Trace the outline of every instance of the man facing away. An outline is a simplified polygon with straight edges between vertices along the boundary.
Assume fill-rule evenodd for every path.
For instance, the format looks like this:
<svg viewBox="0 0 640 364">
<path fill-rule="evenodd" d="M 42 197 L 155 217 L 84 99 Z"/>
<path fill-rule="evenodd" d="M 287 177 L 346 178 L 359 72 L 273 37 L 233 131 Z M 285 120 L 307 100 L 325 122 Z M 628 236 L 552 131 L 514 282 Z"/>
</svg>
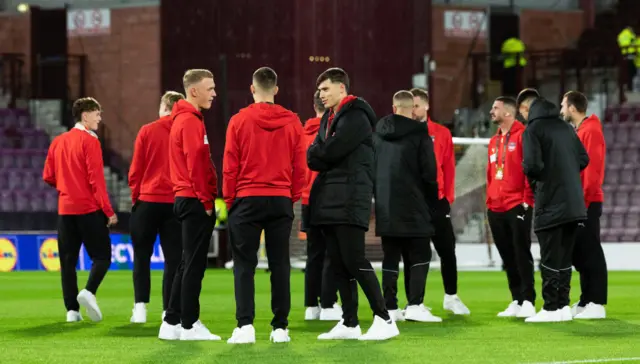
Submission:
<svg viewBox="0 0 640 364">
<path fill-rule="evenodd" d="M 365 234 L 368 229 L 373 193 L 373 169 L 374 157 L 372 131 L 376 119 L 373 111 L 366 101 L 349 94 L 349 80 L 345 70 L 331 67 L 319 76 L 316 83 L 324 106 L 330 110 L 324 114 L 317 137 L 306 153 L 309 169 L 319 172 L 311 190 L 309 201 L 310 225 L 321 229 L 326 241 L 331 267 L 334 271 L 343 305 L 343 318 L 330 332 L 319 335 L 318 340 L 358 339 L 363 340 L 384 340 L 400 335 L 396 323 L 390 319 L 374 269 L 365 257 Z M 373 324 L 366 334 L 362 335 L 357 316 L 358 296 L 356 281 L 360 284 L 369 302 L 374 314 Z"/>
<path fill-rule="evenodd" d="M 534 230 L 540 243 L 541 257 L 542 294 L 544 301 L 543 309 L 534 316 L 527 318 L 525 322 L 555 322 L 572 320 L 569 297 L 572 269 L 572 255 L 579 222 L 586 220 L 586 211 L 580 178 L 580 172 L 589 164 L 589 158 L 573 127 L 560 118 L 558 108 L 550 102 L 532 94 L 523 99 L 519 106 L 520 112 L 528 121 L 523 137 L 523 168 L 535 195 Z"/>
<path fill-rule="evenodd" d="M 181 93 L 170 91 L 162 95 L 159 112 L 159 119 L 142 127 L 136 137 L 133 156 L 128 176 L 128 183 L 130 187 L 133 206 L 131 217 L 131 238 L 135 256 L 133 271 L 134 295 L 135 299 L 131 323 L 145 323 L 147 319 L 147 305 L 150 299 L 150 265 L 156 238 L 159 234 L 164 260 L 164 268 L 162 290 L 163 319 L 168 307 L 174 278 L 182 256 L 180 225 L 173 212 L 174 204 L 174 194 L 170 177 L 169 156 L 169 138 L 173 120 L 170 114 L 175 103 L 185 98 Z"/>
<path fill-rule="evenodd" d="M 522 135 L 525 129 L 524 125 L 516 120 L 516 100 L 509 97 L 499 97 L 494 101 L 490 114 L 492 120 L 498 127 L 497 134 L 491 138 L 488 148 L 487 183 L 487 198 L 488 220 L 494 241 L 504 265 L 512 300 L 507 309 L 499 313 L 497 317 L 512 317 L 527 318 L 536 315 L 535 306 L 534 265 L 531 250 L 531 231 L 533 194 L 524 174 L 522 164 Z"/>
<path fill-rule="evenodd" d="M 399 91 L 393 97 L 393 114 L 382 119 L 377 123 L 374 135 L 375 163 L 375 201 L 376 235 L 381 236 L 384 255 L 382 265 L 383 269 L 382 284 L 386 306 L 392 319 L 399 321 L 441 322 L 442 319 L 431 314 L 430 310 L 423 305 L 426 281 L 431 257 L 430 239 L 434 231 L 431 221 L 431 209 L 438 205 L 438 191 L 436 163 L 433 143 L 423 122 L 413 120 L 413 95 L 408 91 Z M 401 255 L 404 261 L 404 270 L 411 270 L 408 295 L 408 305 L 403 315 L 398 308 L 397 295 L 397 283 Z"/>
<path fill-rule="evenodd" d="M 337 303 L 337 289 L 329 263 L 329 258 L 326 252 L 326 243 L 321 231 L 316 227 L 309 226 L 309 195 L 314 181 L 318 173 L 307 168 L 305 186 L 302 192 L 302 224 L 301 228 L 307 235 L 307 258 L 305 268 L 305 320 L 339 321 L 342 317 L 342 309 Z M 319 90 L 314 93 L 314 110 L 317 116 L 306 121 L 303 136 L 305 152 L 308 149 L 317 135 L 321 119 L 326 110 L 319 95 Z"/>
<path fill-rule="evenodd" d="M 272 329 L 270 340 L 275 343 L 289 342 L 288 317 L 291 308 L 289 242 L 294 215 L 293 204 L 300 199 L 305 182 L 305 152 L 302 137 L 302 124 L 294 113 L 274 103 L 275 96 L 278 92 L 277 75 L 271 68 L 263 67 L 254 72 L 250 88 L 255 102 L 232 117 L 228 125 L 224 153 L 223 194 L 229 210 L 228 225 L 233 261 L 237 327 L 227 342 L 231 344 L 255 343 L 255 270 L 257 266 L 261 231 L 265 232 L 265 244 L 271 278 L 271 306 L 274 317 L 271 323 Z"/>
<path fill-rule="evenodd" d="M 58 209 L 58 244 L 64 303 L 67 310 L 67 322 L 81 321 L 80 306 L 84 307 L 88 316 L 94 321 L 101 321 L 103 316 L 97 303 L 95 295 L 111 264 L 111 242 L 108 228 L 119 222 L 111 206 L 105 183 L 101 144 L 96 134 L 101 118 L 102 107 L 95 99 L 88 97 L 76 100 L 72 107 L 72 114 L 76 124 L 72 129 L 55 138 L 49 148 L 43 171 L 43 180 L 59 192 Z M 83 244 L 93 264 L 85 288 L 78 293 L 76 266 L 79 258 L 80 249 Z"/>
<path fill-rule="evenodd" d="M 441 272 L 445 293 L 443 303 L 443 308 L 457 315 L 469 315 L 470 311 L 457 295 L 457 261 L 455 251 L 455 236 L 450 216 L 450 209 L 455 197 L 455 160 L 454 149 L 451 132 L 445 127 L 432 121 L 428 116 L 429 100 L 427 91 L 415 88 L 410 91 L 414 97 L 414 115 L 416 119 L 427 124 L 428 132 L 433 142 L 437 165 L 439 193 L 439 204 L 432 209 L 436 212 L 432 218 L 432 223 L 435 229 L 435 233 L 432 238 L 433 244 L 441 262 Z M 406 276 L 412 272 L 405 270 L 405 284 L 411 280 Z"/>
<path fill-rule="evenodd" d="M 174 213 L 181 225 L 182 247 L 182 259 L 175 276 L 168 308 L 159 333 L 159 338 L 166 340 L 220 340 L 219 336 L 212 334 L 199 319 L 200 313 L 199 297 L 207 264 L 207 253 L 214 226 L 215 218 L 212 214 L 217 191 L 217 175 L 210 157 L 209 144 L 201 110 L 209 109 L 216 94 L 213 75 L 210 71 L 202 69 L 193 69 L 186 72 L 183 78 L 186 100 L 178 100 L 173 107 L 171 117 L 173 121 L 169 138 L 169 152 L 170 176 L 175 197 Z"/>
<path fill-rule="evenodd" d="M 608 275 L 606 262 L 600 238 L 600 220 L 604 195 L 602 187 L 604 181 L 605 167 L 606 145 L 601 122 L 596 115 L 586 116 L 588 104 L 587 98 L 582 93 L 575 91 L 570 91 L 563 97 L 561 113 L 562 117 L 576 128 L 578 137 L 584 146 L 589 157 L 589 165 L 581 172 L 581 178 L 585 204 L 587 208 L 587 219 L 583 225 L 579 227 L 573 255 L 573 264 L 580 275 L 581 294 L 580 301 L 572 306 L 572 314 L 575 319 L 606 319 L 606 312 L 604 306 L 607 302 L 607 279 Z"/>
</svg>

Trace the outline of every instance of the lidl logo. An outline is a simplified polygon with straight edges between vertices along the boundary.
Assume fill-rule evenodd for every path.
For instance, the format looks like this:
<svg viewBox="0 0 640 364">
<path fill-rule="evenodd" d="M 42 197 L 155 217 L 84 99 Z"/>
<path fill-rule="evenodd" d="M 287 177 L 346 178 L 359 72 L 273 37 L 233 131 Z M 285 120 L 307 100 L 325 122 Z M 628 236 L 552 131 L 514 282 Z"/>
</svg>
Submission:
<svg viewBox="0 0 640 364">
<path fill-rule="evenodd" d="M 45 270 L 50 271 L 60 271 L 60 263 L 59 256 L 58 243 L 57 239 L 53 238 L 48 238 L 41 243 L 39 255 L 41 263 Z"/>
<path fill-rule="evenodd" d="M 15 267 L 18 260 L 18 256 L 16 248 L 13 242 L 8 239 L 4 238 L 0 238 L 0 272 L 8 272 L 12 271 Z"/>
</svg>

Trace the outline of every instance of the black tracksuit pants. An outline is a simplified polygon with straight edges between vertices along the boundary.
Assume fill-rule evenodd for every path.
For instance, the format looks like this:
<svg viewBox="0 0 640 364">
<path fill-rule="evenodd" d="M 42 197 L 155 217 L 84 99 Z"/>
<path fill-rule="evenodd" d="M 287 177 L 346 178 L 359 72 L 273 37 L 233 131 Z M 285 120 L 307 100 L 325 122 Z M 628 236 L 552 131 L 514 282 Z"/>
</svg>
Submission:
<svg viewBox="0 0 640 364">
<path fill-rule="evenodd" d="M 155 242 L 158 234 L 164 258 L 164 269 L 162 289 L 163 305 L 163 311 L 168 309 L 174 278 L 182 257 L 181 226 L 173 212 L 174 203 L 161 203 L 138 201 L 133 208 L 130 222 L 132 243 L 134 251 L 134 261 L 133 274 L 135 303 L 150 303 L 150 264 Z"/>
<path fill-rule="evenodd" d="M 419 305 L 423 303 L 425 294 L 425 287 L 432 253 L 429 238 L 425 237 L 417 237 L 413 238 L 403 237 L 382 237 L 382 246 L 384 254 L 382 265 L 382 284 L 385 303 L 388 310 L 398 310 L 397 289 L 397 283 L 399 272 L 399 266 L 400 258 L 403 258 L 405 271 L 410 270 L 410 282 L 405 283 L 408 305 Z"/>
<path fill-rule="evenodd" d="M 526 211 L 523 206 L 520 205 L 506 212 L 498 212 L 488 211 L 488 219 L 494 242 L 502 260 L 507 276 L 509 288 L 513 301 L 517 301 L 521 305 L 525 300 L 535 304 L 534 267 L 533 257 L 531 251 L 531 228 L 533 209 L 529 207 Z"/>
<path fill-rule="evenodd" d="M 67 311 L 79 311 L 79 305 L 77 301 L 78 289 L 76 268 L 78 261 L 81 247 L 83 243 L 89 256 L 92 261 L 92 265 L 85 289 L 95 295 L 111 264 L 111 244 L 109 232 L 107 225 L 108 219 L 101 210 L 81 215 L 58 215 L 58 244 L 64 303 Z"/>
<path fill-rule="evenodd" d="M 598 202 L 594 202 L 589 204 L 587 212 L 587 219 L 584 223 L 584 226 L 579 226 L 573 254 L 573 263 L 580 276 L 581 293 L 579 305 L 584 306 L 591 302 L 596 304 L 605 305 L 607 302 L 608 276 L 607 265 L 600 238 L 600 218 L 602 214 L 602 203 Z"/>
<path fill-rule="evenodd" d="M 208 216 L 203 205 L 197 198 L 176 197 L 174 208 L 174 213 L 181 225 L 182 247 L 182 258 L 175 275 L 168 307 L 165 318 L 166 322 L 172 325 L 180 323 L 184 329 L 191 329 L 194 323 L 200 318 L 200 305 L 199 300 L 203 280 L 207 265 L 207 255 L 215 223 L 215 216 Z"/>
<path fill-rule="evenodd" d="M 542 294 L 544 301 L 543 309 L 547 311 L 554 311 L 569 305 L 570 301 L 570 287 L 572 271 L 572 255 L 578 227 L 578 222 L 570 222 L 552 228 L 536 231 L 540 245 L 541 255 Z"/>
<path fill-rule="evenodd" d="M 305 268 L 305 294 L 304 303 L 305 307 L 318 307 L 318 300 L 321 308 L 332 308 L 337 301 L 337 288 L 333 273 L 330 268 L 330 263 L 328 254 L 326 254 L 327 248 L 321 229 L 314 227 L 308 226 L 308 205 L 302 205 L 302 230 L 305 231 L 307 238 L 307 258 Z"/>
<path fill-rule="evenodd" d="M 344 325 L 348 327 L 356 327 L 359 323 L 357 311 L 358 307 L 358 294 L 357 283 L 359 283 L 368 300 L 374 315 L 378 316 L 385 320 L 390 320 L 377 276 L 369 261 L 365 257 L 365 228 L 347 225 L 324 225 L 320 227 L 325 238 L 330 259 L 330 266 L 335 275 L 343 306 L 343 313 Z"/>
<path fill-rule="evenodd" d="M 271 287 L 271 306 L 274 317 L 271 324 L 274 329 L 284 329 L 288 327 L 288 318 L 291 306 L 290 277 L 290 260 L 289 243 L 294 216 L 292 199 L 287 197 L 269 196 L 257 196 L 251 197 L 237 198 L 229 211 L 228 224 L 229 234 L 232 251 L 236 308 L 237 327 L 253 324 L 255 317 L 255 272 L 258 262 L 258 252 L 260 245 L 260 237 L 263 230 L 265 234 L 265 245 L 270 273 Z"/>
</svg>

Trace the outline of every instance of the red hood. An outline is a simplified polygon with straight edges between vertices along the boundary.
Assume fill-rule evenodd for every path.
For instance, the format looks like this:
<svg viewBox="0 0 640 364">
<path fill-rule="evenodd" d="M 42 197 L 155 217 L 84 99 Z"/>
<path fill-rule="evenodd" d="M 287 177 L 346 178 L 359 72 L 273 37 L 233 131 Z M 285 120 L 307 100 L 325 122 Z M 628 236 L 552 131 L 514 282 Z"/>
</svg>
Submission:
<svg viewBox="0 0 640 364">
<path fill-rule="evenodd" d="M 157 122 L 159 124 L 163 127 L 169 130 L 170 130 L 173 123 L 173 120 L 172 115 L 165 115 L 167 116 L 163 116 L 158 119 Z"/>
<path fill-rule="evenodd" d="M 296 122 L 299 120 L 294 113 L 277 104 L 263 103 L 255 103 L 242 110 L 245 112 L 250 114 L 251 120 L 255 122 L 259 127 L 265 130 L 275 130 Z"/>
<path fill-rule="evenodd" d="M 601 129 L 602 128 L 600 119 L 594 113 L 587 118 L 579 125 L 578 130 L 584 128 L 586 128 L 592 125 L 597 127 Z"/>
<path fill-rule="evenodd" d="M 335 110 L 332 110 L 334 114 L 338 112 L 343 106 L 357 99 L 357 97 L 353 95 L 347 95 L 340 103 L 336 108 L 335 106 Z"/>
<path fill-rule="evenodd" d="M 190 113 L 196 116 L 201 120 L 203 120 L 203 114 L 198 110 L 190 103 L 185 100 L 178 100 L 174 105 L 172 112 L 170 116 L 173 121 L 178 116 L 185 113 Z"/>
<path fill-rule="evenodd" d="M 526 129 L 525 128 L 525 127 L 522 123 L 517 120 L 515 120 L 511 127 L 509 131 L 510 133 L 514 133 L 518 131 Z M 498 127 L 496 135 L 501 135 L 501 129 Z"/>
<path fill-rule="evenodd" d="M 318 131 L 320 126 L 321 118 L 316 117 L 308 120 L 306 122 L 304 126 L 304 133 L 307 135 L 315 135 Z"/>
</svg>

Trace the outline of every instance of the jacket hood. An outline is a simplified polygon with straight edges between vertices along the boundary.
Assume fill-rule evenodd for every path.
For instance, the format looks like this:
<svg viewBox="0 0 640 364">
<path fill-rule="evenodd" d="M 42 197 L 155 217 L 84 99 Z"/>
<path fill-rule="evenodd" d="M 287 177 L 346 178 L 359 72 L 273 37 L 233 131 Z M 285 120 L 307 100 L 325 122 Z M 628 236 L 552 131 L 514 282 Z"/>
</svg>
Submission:
<svg viewBox="0 0 640 364">
<path fill-rule="evenodd" d="M 512 134 L 518 131 L 526 129 L 525 128 L 525 126 L 520 121 L 516 120 L 515 120 L 510 129 L 509 132 L 510 133 Z M 499 127 L 495 135 L 501 135 L 501 130 Z"/>
<path fill-rule="evenodd" d="M 556 105 L 545 99 L 540 98 L 533 101 L 530 107 L 530 111 L 528 117 L 528 122 L 530 123 L 538 119 L 558 119 L 560 116 L 559 110 Z"/>
<path fill-rule="evenodd" d="M 262 129 L 271 131 L 299 121 L 296 114 L 277 104 L 265 103 L 255 103 L 242 110 L 245 113 L 249 113 L 248 117 Z"/>
<path fill-rule="evenodd" d="M 366 115 L 373 129 L 377 121 L 377 117 L 376 117 L 375 113 L 371 107 L 364 99 L 357 97 L 343 105 L 338 112 L 336 116 L 349 112 L 350 110 L 354 110 L 358 109 L 363 111 Z"/>
<path fill-rule="evenodd" d="M 182 114 L 189 113 L 193 114 L 201 120 L 203 120 L 203 114 L 198 110 L 190 103 L 185 100 L 178 100 L 174 105 L 170 116 L 173 121 L 176 117 Z"/>
<path fill-rule="evenodd" d="M 579 125 L 578 130 L 592 126 L 596 126 L 601 129 L 602 128 L 600 119 L 594 114 L 593 114 L 588 117 Z"/>
<path fill-rule="evenodd" d="M 429 132 L 424 122 L 417 121 L 400 115 L 391 114 L 381 119 L 376 126 L 376 133 L 384 139 L 387 140 L 396 140 L 412 134 L 425 134 Z"/>
<path fill-rule="evenodd" d="M 306 121 L 306 122 L 304 126 L 304 133 L 307 135 L 315 135 L 318 131 L 320 126 L 321 118 L 315 117 L 317 118 L 312 118 Z"/>
</svg>

